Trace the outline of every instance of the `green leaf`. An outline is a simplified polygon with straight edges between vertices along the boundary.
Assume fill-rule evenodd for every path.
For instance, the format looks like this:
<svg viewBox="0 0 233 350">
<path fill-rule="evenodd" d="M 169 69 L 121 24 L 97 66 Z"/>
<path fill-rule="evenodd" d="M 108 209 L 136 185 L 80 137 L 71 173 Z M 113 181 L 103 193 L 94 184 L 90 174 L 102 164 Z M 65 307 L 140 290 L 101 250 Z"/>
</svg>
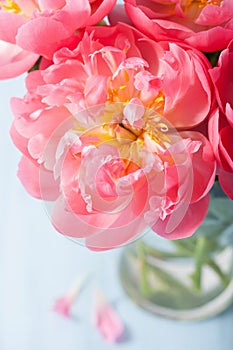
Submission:
<svg viewBox="0 0 233 350">
<path fill-rule="evenodd" d="M 36 62 L 33 66 L 34 67 L 31 67 L 28 71 L 28 73 L 33 72 L 31 71 L 39 70 L 39 68 L 42 58 L 42 56 L 40 56 Z"/>
</svg>

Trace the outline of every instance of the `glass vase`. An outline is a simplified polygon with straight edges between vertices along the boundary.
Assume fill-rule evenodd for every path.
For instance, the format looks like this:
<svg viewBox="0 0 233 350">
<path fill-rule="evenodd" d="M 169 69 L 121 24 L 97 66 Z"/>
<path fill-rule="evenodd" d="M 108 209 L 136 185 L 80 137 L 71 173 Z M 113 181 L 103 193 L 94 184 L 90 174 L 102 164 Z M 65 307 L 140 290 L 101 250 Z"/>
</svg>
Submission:
<svg viewBox="0 0 233 350">
<path fill-rule="evenodd" d="M 125 248 L 120 261 L 120 276 L 123 288 L 132 300 L 145 309 L 154 313 L 165 317 L 183 320 L 200 320 L 218 314 L 229 306 L 233 300 L 233 202 L 222 192 L 217 182 L 211 191 L 211 198 L 208 212 L 202 224 L 192 237 L 174 241 L 166 240 L 158 236 L 152 231 L 143 238 Z"/>
</svg>

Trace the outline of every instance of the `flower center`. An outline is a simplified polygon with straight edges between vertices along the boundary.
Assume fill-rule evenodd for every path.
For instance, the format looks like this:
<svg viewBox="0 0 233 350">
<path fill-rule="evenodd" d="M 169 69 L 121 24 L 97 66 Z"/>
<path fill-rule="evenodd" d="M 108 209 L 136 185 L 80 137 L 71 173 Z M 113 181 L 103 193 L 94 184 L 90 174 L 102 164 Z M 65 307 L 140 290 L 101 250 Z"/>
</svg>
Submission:
<svg viewBox="0 0 233 350">
<path fill-rule="evenodd" d="M 108 87 L 108 97 L 107 99 L 108 103 L 116 103 L 120 102 L 124 104 L 128 104 L 132 98 L 136 98 L 140 100 L 143 104 L 145 108 L 151 109 L 158 114 L 163 115 L 165 101 L 164 96 L 162 89 L 154 89 L 152 84 L 147 91 L 140 90 L 135 87 L 134 81 L 137 71 L 133 72 L 127 72 L 127 70 L 123 70 L 115 80 L 110 80 Z"/>
<path fill-rule="evenodd" d="M 80 134 L 80 138 L 83 144 L 95 145 L 97 148 L 104 144 L 112 146 L 118 150 L 120 158 L 126 160 L 128 172 L 128 166 L 134 164 L 141 168 L 145 162 L 146 154 L 153 154 L 163 159 L 167 150 L 173 141 L 171 139 L 171 135 L 173 131 L 170 125 L 159 115 L 151 109 L 145 109 L 144 113 L 141 119 L 143 122 L 141 127 L 133 127 L 125 118 L 124 111 L 127 106 L 125 103 L 115 103 L 111 104 L 106 104 L 101 119 L 102 121 L 100 125 L 89 129 Z M 110 120 L 110 115 L 112 119 Z"/>
<path fill-rule="evenodd" d="M 3 10 L 3 11 L 12 13 L 16 13 L 17 14 L 22 12 L 20 8 L 15 2 L 10 0 L 6 0 L 3 4 L 3 2 L 0 2 L 0 5 Z"/>
<path fill-rule="evenodd" d="M 208 5 L 212 5 L 219 6 L 221 5 L 222 0 L 187 0 L 186 2 L 186 6 L 184 7 L 188 7 L 192 5 L 198 5 L 199 8 L 203 8 Z"/>
</svg>

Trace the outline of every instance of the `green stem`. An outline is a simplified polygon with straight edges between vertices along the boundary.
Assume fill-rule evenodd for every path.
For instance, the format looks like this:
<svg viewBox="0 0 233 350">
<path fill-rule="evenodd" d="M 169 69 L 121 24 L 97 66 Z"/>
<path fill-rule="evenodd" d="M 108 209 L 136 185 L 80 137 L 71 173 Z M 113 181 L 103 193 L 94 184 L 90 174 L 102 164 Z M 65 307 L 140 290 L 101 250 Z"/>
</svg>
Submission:
<svg viewBox="0 0 233 350">
<path fill-rule="evenodd" d="M 207 240 L 202 236 L 197 238 L 195 244 L 191 244 L 194 242 L 182 241 L 173 241 L 173 244 L 180 250 L 184 252 L 191 257 L 194 257 L 196 260 L 196 270 L 192 276 L 192 278 L 194 281 L 194 285 L 199 291 L 200 287 L 201 271 L 200 272 L 201 266 L 201 259 L 203 259 L 202 266 L 206 264 L 217 274 L 221 281 L 224 286 L 226 286 L 229 282 L 229 276 L 225 275 L 224 273 L 214 260 L 210 258 L 211 249 L 210 249 L 208 240 Z M 202 237 L 205 241 L 202 242 Z M 197 257 L 199 260 L 199 262 L 197 262 Z M 199 239 L 200 240 L 199 243 L 197 243 Z M 195 255 L 194 251 L 195 252 L 196 252 L 196 257 Z M 186 247 L 189 246 L 189 249 Z M 196 245 L 196 249 L 194 249 L 195 247 Z M 197 256 L 198 254 L 199 256 L 198 258 Z M 213 250 L 216 251 L 216 249 Z M 204 251 L 201 250 L 203 249 Z"/>
<path fill-rule="evenodd" d="M 194 241 L 192 240 L 178 240 L 172 241 L 173 245 L 178 249 L 174 252 L 167 252 L 161 251 L 155 248 L 150 246 L 143 242 L 141 242 L 141 250 L 143 246 L 144 257 L 143 255 L 144 263 L 146 258 L 145 255 L 149 255 L 156 258 L 172 259 L 173 258 L 188 258 L 186 257 L 194 258 L 196 262 L 195 270 L 191 277 L 193 282 L 194 289 L 200 291 L 201 287 L 201 281 L 202 269 L 205 264 L 209 266 L 218 276 L 225 287 L 229 282 L 229 277 L 224 274 L 220 267 L 216 264 L 214 260 L 210 258 L 210 254 L 212 251 L 210 248 L 208 240 L 205 237 L 201 236 Z M 144 264 L 142 269 L 145 270 L 145 263 Z M 145 276 L 144 277 L 143 276 L 145 285 Z M 146 274 L 144 270 L 144 275 Z"/>
<path fill-rule="evenodd" d="M 229 276 L 225 275 L 219 266 L 220 265 L 217 265 L 214 261 L 210 259 L 211 260 L 207 260 L 207 262 L 208 266 L 212 268 L 219 277 L 220 278 L 223 285 L 226 286 L 228 285 L 230 281 Z"/>
<path fill-rule="evenodd" d="M 152 248 L 147 245 L 145 245 L 144 248 L 147 254 L 153 257 L 158 258 L 172 259 L 173 258 L 183 258 L 190 257 L 191 255 L 189 252 L 187 255 L 187 252 L 178 252 L 180 251 L 172 252 L 167 252 L 161 251 L 153 247 L 154 248 Z"/>
<path fill-rule="evenodd" d="M 202 290 L 201 289 L 201 285 L 202 269 L 206 259 L 205 257 L 207 252 L 207 243 L 205 237 L 201 236 L 197 238 L 196 246 L 194 251 L 195 263 L 195 270 L 193 274 L 191 276 L 192 279 L 194 284 L 194 288 L 198 291 Z"/>
</svg>

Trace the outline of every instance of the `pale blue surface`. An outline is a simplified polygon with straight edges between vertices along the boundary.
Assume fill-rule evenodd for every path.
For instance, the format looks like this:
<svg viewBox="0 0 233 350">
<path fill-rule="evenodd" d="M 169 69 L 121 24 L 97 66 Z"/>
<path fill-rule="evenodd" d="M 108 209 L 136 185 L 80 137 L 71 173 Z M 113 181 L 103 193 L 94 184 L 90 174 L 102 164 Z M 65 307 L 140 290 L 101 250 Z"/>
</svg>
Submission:
<svg viewBox="0 0 233 350">
<path fill-rule="evenodd" d="M 163 319 L 147 313 L 137 307 L 125 297 L 118 280 L 118 258 L 120 254 L 120 250 L 105 253 L 93 253 L 77 245 L 56 233 L 52 227 L 41 203 L 29 196 L 23 188 L 16 176 L 17 163 L 19 159 L 19 153 L 12 144 L 8 132 L 12 118 L 9 106 L 9 96 L 23 96 L 23 77 L 9 81 L 0 82 L 1 121 L 0 136 L 1 143 L 0 152 L 1 167 L 0 196 L 0 279 L 1 283 L 0 292 L 0 350 L 88 350 L 92 349 L 153 350 L 233 350 L 233 307 L 222 315 L 207 321 L 196 323 L 182 323 Z M 107 344 L 92 326 L 90 321 L 93 292 L 96 288 L 101 288 L 109 301 L 114 303 L 127 328 L 125 336 L 120 343 L 113 345 Z M 54 299 L 64 294 L 83 270 L 92 272 L 92 277 L 88 286 L 81 295 L 74 308 L 75 320 L 66 320 L 51 311 Z"/>
</svg>

